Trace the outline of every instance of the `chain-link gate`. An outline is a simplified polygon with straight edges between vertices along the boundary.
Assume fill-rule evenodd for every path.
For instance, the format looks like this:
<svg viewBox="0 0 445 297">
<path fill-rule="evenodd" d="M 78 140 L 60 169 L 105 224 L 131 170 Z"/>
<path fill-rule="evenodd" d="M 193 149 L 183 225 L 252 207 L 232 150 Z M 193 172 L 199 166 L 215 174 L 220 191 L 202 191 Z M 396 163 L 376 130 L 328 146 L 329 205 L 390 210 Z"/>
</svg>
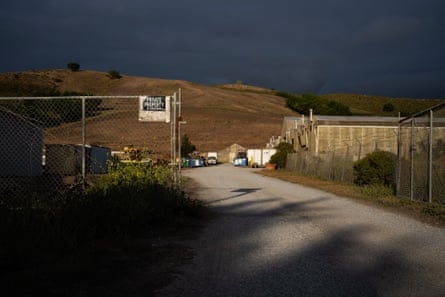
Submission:
<svg viewBox="0 0 445 297">
<path fill-rule="evenodd" d="M 179 180 L 176 159 L 178 149 L 177 120 L 180 116 L 180 107 L 176 113 L 176 107 L 180 102 L 175 93 L 172 97 L 171 107 L 172 111 L 167 122 L 154 122 L 140 121 L 141 96 L 86 96 L 42 97 L 0 97 L 0 196 L 4 199 L 24 199 L 36 193 L 65 189 L 77 183 L 84 183 L 107 172 L 110 161 L 149 163 L 161 166 L 170 166 L 172 170 L 172 179 L 175 184 Z"/>
<path fill-rule="evenodd" d="M 413 200 L 433 202 L 445 204 L 445 161 L 445 102 L 427 110 L 400 121 L 399 126 L 399 139 L 397 181 L 397 193 L 399 197 L 407 198 Z"/>
</svg>

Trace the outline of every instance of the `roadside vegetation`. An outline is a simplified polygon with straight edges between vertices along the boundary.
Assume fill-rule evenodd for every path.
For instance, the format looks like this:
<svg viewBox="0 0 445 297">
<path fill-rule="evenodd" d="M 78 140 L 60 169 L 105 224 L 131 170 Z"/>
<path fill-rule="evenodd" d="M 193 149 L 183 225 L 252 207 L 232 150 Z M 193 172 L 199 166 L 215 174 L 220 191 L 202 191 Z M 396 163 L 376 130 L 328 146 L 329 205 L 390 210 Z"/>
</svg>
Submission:
<svg viewBox="0 0 445 297">
<path fill-rule="evenodd" d="M 406 214 L 435 225 L 445 226 L 445 206 L 437 203 L 428 203 L 403 199 L 396 197 L 396 181 L 395 176 L 396 160 L 396 156 L 392 153 L 384 151 L 376 151 L 365 156 L 365 157 L 353 163 L 353 170 L 355 178 L 353 183 L 329 181 L 324 179 L 319 176 L 303 175 L 294 171 L 284 170 L 285 166 L 277 166 L 278 170 L 265 170 L 261 171 L 262 174 L 291 182 L 298 183 L 311 187 L 317 188 L 337 195 L 356 199 L 360 201 L 384 207 L 388 209 Z M 280 149 L 271 157 L 271 162 L 277 161 L 285 163 L 286 150 Z"/>
<path fill-rule="evenodd" d="M 74 249 L 87 242 L 102 238 L 121 238 L 129 236 L 142 230 L 149 230 L 168 224 L 175 224 L 178 219 L 182 220 L 184 216 L 194 216 L 198 214 L 201 207 L 201 203 L 188 197 L 183 191 L 174 187 L 171 181 L 171 170 L 160 166 L 131 163 L 124 166 L 120 164 L 114 165 L 105 176 L 99 177 L 93 185 L 89 185 L 84 192 L 80 184 L 64 192 L 45 194 L 36 194 L 13 204 L 0 201 L 1 253 L 33 253 L 40 249 L 45 250 L 69 250 Z"/>
<path fill-rule="evenodd" d="M 350 198 L 360 202 L 365 203 L 408 216 L 427 223 L 437 226 L 445 227 L 445 206 L 434 203 L 431 204 L 423 202 L 413 201 L 396 197 L 392 188 L 381 184 L 372 184 L 362 185 L 347 183 L 336 182 L 324 180 L 316 176 L 308 176 L 302 175 L 296 172 L 283 169 L 277 170 L 262 170 L 260 173 L 264 175 L 315 188 L 340 196 Z"/>
<path fill-rule="evenodd" d="M 143 293 L 153 297 L 155 290 L 164 286 L 170 282 L 177 267 L 193 255 L 189 247 L 182 243 L 181 239 L 190 237 L 197 232 L 206 216 L 201 202 L 191 198 L 183 191 L 173 186 L 171 179 L 171 169 L 162 167 L 136 164 L 124 165 L 114 164 L 109 173 L 99 177 L 83 191 L 81 184 L 64 192 L 30 196 L 24 201 L 13 204 L 0 202 L 0 284 L 3 296 L 139 296 Z"/>
<path fill-rule="evenodd" d="M 287 155 L 290 153 L 295 153 L 295 151 L 292 144 L 283 142 L 282 142 L 276 147 L 277 151 L 274 155 L 271 156 L 270 163 L 275 164 L 277 168 L 285 168 L 287 159 Z"/>
</svg>

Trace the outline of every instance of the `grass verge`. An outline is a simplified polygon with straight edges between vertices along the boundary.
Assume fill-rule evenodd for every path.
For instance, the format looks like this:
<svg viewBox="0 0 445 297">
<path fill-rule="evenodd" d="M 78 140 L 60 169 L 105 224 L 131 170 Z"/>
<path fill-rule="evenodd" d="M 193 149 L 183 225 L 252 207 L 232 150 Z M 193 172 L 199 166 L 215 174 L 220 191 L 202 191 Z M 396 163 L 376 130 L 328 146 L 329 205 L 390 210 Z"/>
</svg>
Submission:
<svg viewBox="0 0 445 297">
<path fill-rule="evenodd" d="M 326 181 L 316 177 L 299 175 L 298 173 L 285 170 L 261 170 L 259 174 L 315 188 L 340 196 L 350 198 L 360 202 L 379 207 L 404 215 L 408 216 L 428 224 L 436 226 L 445 227 L 445 207 L 436 203 L 431 204 L 422 202 L 401 199 L 392 195 L 391 191 L 383 187 L 375 186 L 360 187 L 352 184 Z"/>
</svg>

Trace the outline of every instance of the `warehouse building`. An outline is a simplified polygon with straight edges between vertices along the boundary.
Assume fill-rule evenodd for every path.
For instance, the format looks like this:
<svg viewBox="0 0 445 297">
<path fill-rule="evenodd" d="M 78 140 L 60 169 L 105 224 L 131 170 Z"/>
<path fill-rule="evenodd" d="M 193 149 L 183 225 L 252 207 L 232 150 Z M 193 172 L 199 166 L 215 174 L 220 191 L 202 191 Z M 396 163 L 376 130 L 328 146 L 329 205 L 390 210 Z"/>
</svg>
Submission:
<svg viewBox="0 0 445 297">
<path fill-rule="evenodd" d="M 352 160 L 357 160 L 369 153 L 379 150 L 388 151 L 397 154 L 398 118 L 394 117 L 345 116 L 315 116 L 305 117 L 285 117 L 282 125 L 281 137 L 284 142 L 291 143 L 296 151 L 309 151 L 312 155 L 322 157 L 326 154 L 334 152 L 339 155 L 348 154 Z"/>
</svg>

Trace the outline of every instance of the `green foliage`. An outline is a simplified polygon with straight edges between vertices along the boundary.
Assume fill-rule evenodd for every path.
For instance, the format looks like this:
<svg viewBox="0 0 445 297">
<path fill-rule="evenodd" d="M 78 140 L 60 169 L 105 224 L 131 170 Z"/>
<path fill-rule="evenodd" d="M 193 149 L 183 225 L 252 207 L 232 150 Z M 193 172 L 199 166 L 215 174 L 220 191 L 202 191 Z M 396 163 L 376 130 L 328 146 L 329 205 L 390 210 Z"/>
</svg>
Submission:
<svg viewBox="0 0 445 297">
<path fill-rule="evenodd" d="M 359 191 L 364 195 L 371 198 L 384 197 L 389 197 L 394 195 L 394 192 L 392 188 L 381 184 L 370 184 L 368 185 L 364 185 L 359 187 Z"/>
<path fill-rule="evenodd" d="M 84 192 L 79 187 L 63 193 L 50 193 L 43 195 L 29 197 L 23 205 L 12 208 L 0 203 L 0 244 L 2 251 L 20 256 L 40 250 L 69 250 L 74 249 L 87 242 L 101 238 L 125 237 L 140 230 L 173 223 L 182 216 L 194 216 L 202 206 L 200 202 L 190 199 L 181 191 L 171 186 L 171 169 L 151 165 L 131 164 L 126 165 L 118 164 L 95 185 L 93 185 Z"/>
<path fill-rule="evenodd" d="M 122 77 L 118 71 L 114 70 L 110 70 L 106 73 L 108 74 L 109 78 L 114 79 L 120 79 Z"/>
<path fill-rule="evenodd" d="M 58 99 L 38 100 L 34 99 L 16 100 L 9 100 L 1 103 L 1 106 L 13 112 L 38 121 L 43 127 L 55 126 L 65 122 L 71 122 L 80 120 L 82 116 L 82 103 L 80 99 L 70 99 Z M 102 101 L 101 99 L 89 99 L 85 101 L 86 109 L 86 116 L 92 116 L 96 114 L 98 108 Z M 85 94 L 65 91 L 64 93 L 54 91 L 50 92 L 36 94 L 33 96 L 51 97 L 55 96 L 59 97 L 78 96 L 88 96 Z"/>
<path fill-rule="evenodd" d="M 354 182 L 359 185 L 382 185 L 390 187 L 394 187 L 395 181 L 395 174 L 396 156 L 390 152 L 380 151 L 372 152 L 362 159 L 355 162 L 353 166 L 354 171 L 356 178 Z"/>
<path fill-rule="evenodd" d="M 181 137 L 181 154 L 184 156 L 186 156 L 196 150 L 196 146 L 192 144 L 187 134 L 186 134 Z"/>
<path fill-rule="evenodd" d="M 287 158 L 288 153 L 295 153 L 295 151 L 293 148 L 292 144 L 282 142 L 276 147 L 277 151 L 274 155 L 271 156 L 270 163 L 276 164 L 278 168 L 285 168 L 286 164 Z"/>
<path fill-rule="evenodd" d="M 422 210 L 423 213 L 428 215 L 432 217 L 435 217 L 443 221 L 445 221 L 445 207 L 442 205 L 435 203 L 427 203 L 429 204 L 424 204 Z"/>
<path fill-rule="evenodd" d="M 69 62 L 67 65 L 67 69 L 71 70 L 71 71 L 75 72 L 80 70 L 80 64 L 79 64 L 75 62 Z"/>
<path fill-rule="evenodd" d="M 324 115 L 350 115 L 351 113 L 349 107 L 339 102 L 322 98 L 313 94 L 304 94 L 300 96 L 283 92 L 278 92 L 277 95 L 286 98 L 286 106 L 291 109 L 302 114 L 308 114 L 312 108 L 312 110 L 315 114 Z"/>
<path fill-rule="evenodd" d="M 442 102 L 440 99 L 425 99 L 419 100 L 411 98 L 395 98 L 358 94 L 324 94 L 319 96 L 327 100 L 331 100 L 342 103 L 350 108 L 352 114 L 357 115 L 384 116 L 388 116 L 388 112 L 392 116 L 398 116 L 399 111 L 402 116 L 408 116 L 421 111 L 432 107 Z M 382 107 L 389 102 L 394 106 L 394 110 L 391 112 L 387 111 L 383 111 Z"/>
<path fill-rule="evenodd" d="M 383 106 L 382 110 L 385 112 L 390 112 L 394 111 L 394 105 L 391 103 L 385 103 Z"/>
</svg>

